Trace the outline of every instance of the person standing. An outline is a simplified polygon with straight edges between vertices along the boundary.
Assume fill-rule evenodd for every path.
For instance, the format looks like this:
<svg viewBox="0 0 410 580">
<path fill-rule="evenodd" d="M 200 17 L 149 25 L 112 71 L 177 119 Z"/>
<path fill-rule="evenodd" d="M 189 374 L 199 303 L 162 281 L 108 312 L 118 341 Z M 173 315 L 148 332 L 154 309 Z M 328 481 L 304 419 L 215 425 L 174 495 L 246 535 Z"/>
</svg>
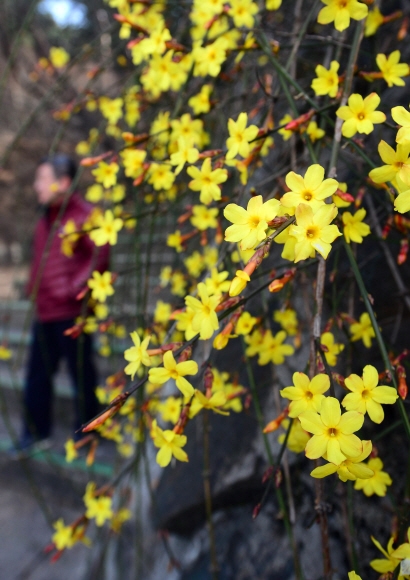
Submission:
<svg viewBox="0 0 410 580">
<path fill-rule="evenodd" d="M 35 303 L 35 313 L 25 381 L 23 402 L 24 406 L 23 433 L 18 448 L 21 456 L 48 447 L 52 428 L 53 379 L 62 358 L 66 360 L 74 392 L 75 420 L 75 430 L 98 413 L 98 404 L 94 392 L 98 382 L 93 359 L 92 337 L 84 333 L 75 339 L 64 333 L 75 324 L 75 320 L 83 311 L 83 302 L 77 299 L 78 293 L 83 289 L 94 270 L 102 272 L 108 268 L 109 246 L 96 247 L 87 235 L 79 236 L 75 243 L 70 258 L 61 251 L 61 233 L 65 224 L 70 220 L 75 223 L 77 232 L 81 229 L 92 208 L 77 192 L 70 193 L 76 172 L 76 166 L 72 159 L 62 153 L 42 159 L 37 168 L 34 183 L 34 189 L 43 212 L 35 230 L 32 261 L 27 289 L 27 293 Z"/>
</svg>

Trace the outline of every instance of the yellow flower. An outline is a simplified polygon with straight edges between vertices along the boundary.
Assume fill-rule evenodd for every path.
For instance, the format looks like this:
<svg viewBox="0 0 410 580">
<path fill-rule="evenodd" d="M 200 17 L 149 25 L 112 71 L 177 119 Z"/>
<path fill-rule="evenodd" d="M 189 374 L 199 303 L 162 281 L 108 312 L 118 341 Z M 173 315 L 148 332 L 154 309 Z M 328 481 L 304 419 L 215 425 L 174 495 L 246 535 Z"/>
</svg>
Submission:
<svg viewBox="0 0 410 580">
<path fill-rule="evenodd" d="M 291 138 L 292 134 L 293 136 L 293 132 L 294 131 L 283 128 L 278 131 L 278 133 L 283 137 L 284 141 L 286 141 Z M 293 120 L 292 116 L 290 114 L 286 114 L 279 122 L 279 126 L 285 125 L 289 123 L 289 122 Z"/>
<path fill-rule="evenodd" d="M 353 137 L 357 132 L 367 134 L 371 133 L 374 129 L 374 124 L 385 122 L 386 117 L 383 112 L 375 110 L 380 103 L 380 97 L 374 92 L 364 98 L 358 94 L 351 94 L 348 100 L 348 105 L 340 107 L 335 114 L 344 121 L 342 128 L 342 135 L 348 138 Z"/>
<path fill-rule="evenodd" d="M 193 166 L 187 168 L 187 173 L 194 179 L 188 183 L 188 187 L 194 191 L 200 191 L 200 199 L 201 203 L 208 205 L 213 201 L 219 201 L 221 198 L 221 191 L 219 184 L 224 183 L 228 177 L 227 169 L 218 169 L 212 170 L 211 162 L 211 158 L 206 158 L 203 163 L 201 169 Z"/>
<path fill-rule="evenodd" d="M 357 374 L 352 374 L 345 379 L 346 386 L 351 392 L 344 397 L 342 404 L 347 410 L 355 410 L 364 414 L 367 412 L 372 421 L 379 424 L 384 420 L 384 412 L 381 404 L 394 404 L 398 397 L 398 394 L 395 388 L 386 386 L 378 386 L 379 377 L 376 368 L 371 365 L 365 365 L 363 372 L 363 376 L 361 379 Z"/>
<path fill-rule="evenodd" d="M 325 134 L 324 130 L 318 127 L 316 121 L 310 121 L 306 129 L 306 132 L 312 142 L 313 143 L 314 143 L 319 139 L 323 138 Z"/>
<path fill-rule="evenodd" d="M 332 98 L 336 97 L 339 85 L 339 78 L 337 73 L 340 65 L 337 61 L 332 61 L 328 70 L 322 65 L 316 65 L 315 72 L 317 76 L 312 82 L 311 86 L 317 96 L 321 96 L 328 95 Z"/>
<path fill-rule="evenodd" d="M 98 246 L 102 246 L 107 244 L 114 245 L 117 243 L 118 233 L 123 227 L 123 220 L 119 218 L 114 218 L 114 213 L 110 210 L 106 210 L 104 216 L 99 215 L 96 220 L 96 224 L 98 227 L 90 232 L 89 235 L 92 241 Z"/>
<path fill-rule="evenodd" d="M 126 149 L 120 153 L 123 160 L 123 164 L 125 171 L 125 175 L 133 179 L 137 178 L 142 174 L 143 170 L 143 164 L 145 160 L 146 156 L 146 151 L 142 150 L 134 149 Z"/>
<path fill-rule="evenodd" d="M 77 228 L 76 224 L 74 220 L 69 219 L 64 225 L 60 234 L 59 235 L 62 239 L 61 246 L 61 250 L 64 255 L 68 257 L 72 257 L 74 253 L 76 244 L 80 236 L 77 232 Z"/>
<path fill-rule="evenodd" d="M 400 213 L 405 213 L 410 210 L 410 187 L 405 185 L 404 190 L 400 191 L 399 195 L 395 198 L 394 203 L 394 209 Z"/>
<path fill-rule="evenodd" d="M 227 279 L 229 275 L 228 271 L 218 272 L 217 268 L 215 267 L 211 269 L 211 276 L 206 278 L 204 282 L 206 286 L 209 296 L 216 295 L 220 297 L 222 294 L 228 291 L 231 284 L 231 282 Z"/>
<path fill-rule="evenodd" d="M 368 10 L 367 6 L 355 0 L 321 0 L 326 6 L 319 11 L 318 18 L 318 22 L 321 24 L 328 24 L 333 21 L 335 28 L 339 31 L 345 30 L 350 24 L 350 19 L 361 20 L 367 16 Z"/>
<path fill-rule="evenodd" d="M 232 18 L 234 22 L 235 27 L 239 27 L 244 26 L 250 28 L 254 27 L 254 19 L 253 15 L 258 12 L 258 6 L 251 0 L 230 0 L 231 7 L 228 13 Z"/>
<path fill-rule="evenodd" d="M 208 75 L 215 77 L 219 75 L 222 65 L 226 59 L 226 52 L 228 48 L 228 43 L 226 39 L 220 36 L 218 39 L 204 47 L 202 46 L 197 46 L 192 52 L 195 64 L 193 76 L 204 76 Z"/>
<path fill-rule="evenodd" d="M 266 0 L 266 9 L 269 10 L 275 10 L 279 9 L 282 3 L 282 0 Z"/>
<path fill-rule="evenodd" d="M 203 393 L 196 389 L 195 392 L 195 397 L 193 401 L 193 405 L 197 408 L 196 412 L 199 412 L 202 408 L 214 411 L 218 414 L 225 415 L 229 415 L 229 412 L 220 409 L 226 404 L 226 396 L 222 391 L 218 391 L 212 394 L 211 398 L 207 398 Z"/>
<path fill-rule="evenodd" d="M 73 439 L 70 439 L 66 441 L 65 446 L 65 450 L 66 454 L 65 459 L 67 463 L 70 463 L 75 460 L 78 456 L 78 455 L 77 451 L 75 447 L 75 443 Z"/>
<path fill-rule="evenodd" d="M 172 247 L 174 247 L 178 253 L 182 252 L 183 248 L 182 243 L 181 237 L 182 238 L 180 230 L 177 230 L 177 231 L 173 233 L 168 235 L 167 240 L 167 246 Z"/>
<path fill-rule="evenodd" d="M 376 57 L 376 62 L 382 74 L 384 79 L 390 88 L 394 85 L 401 86 L 405 86 L 405 81 L 400 77 L 407 76 L 409 73 L 410 69 L 408 64 L 399 62 L 401 54 L 399 50 L 395 50 L 387 57 L 383 54 L 378 54 Z"/>
<path fill-rule="evenodd" d="M 290 191 L 284 194 L 280 201 L 283 206 L 287 208 L 295 208 L 302 203 L 311 207 L 314 212 L 324 204 L 324 200 L 332 195 L 337 190 L 338 182 L 334 179 L 324 179 L 324 168 L 318 164 L 314 164 L 309 167 L 305 173 L 304 177 L 292 171 L 287 174 L 285 180 Z"/>
<path fill-rule="evenodd" d="M 379 27 L 383 24 L 384 18 L 377 6 L 373 10 L 369 11 L 365 24 L 365 29 L 364 36 L 367 37 L 374 35 L 377 31 Z"/>
<path fill-rule="evenodd" d="M 154 316 L 154 321 L 161 324 L 166 324 L 169 322 L 171 313 L 171 305 L 161 300 L 158 300 L 155 307 Z"/>
<path fill-rule="evenodd" d="M 107 271 L 101 274 L 101 273 L 97 271 L 93 271 L 92 278 L 88 280 L 87 285 L 92 290 L 91 295 L 94 300 L 101 302 L 105 302 L 107 297 L 114 294 L 114 289 L 111 283 L 112 281 L 112 276 L 111 272 Z"/>
<path fill-rule="evenodd" d="M 344 226 L 343 231 L 346 240 L 349 244 L 352 241 L 358 243 L 362 243 L 364 237 L 370 234 L 370 229 L 369 225 L 362 222 L 366 215 L 366 210 L 362 208 L 353 215 L 349 212 L 345 212 L 342 214 L 342 218 Z"/>
<path fill-rule="evenodd" d="M 149 381 L 154 384 L 162 384 L 166 382 L 171 378 L 175 380 L 177 388 L 181 391 L 185 398 L 190 398 L 194 393 L 194 389 L 190 383 L 185 379 L 185 375 L 195 375 L 198 371 L 198 366 L 196 362 L 191 360 L 178 363 L 175 360 L 172 351 L 166 351 L 163 358 L 164 367 L 149 369 Z"/>
<path fill-rule="evenodd" d="M 274 219 L 278 214 L 280 203 L 276 198 L 263 203 L 262 196 L 258 195 L 249 200 L 246 210 L 236 204 L 228 204 L 224 211 L 224 215 L 228 221 L 232 222 L 234 225 L 228 227 L 225 233 L 225 240 L 229 242 L 241 242 L 241 249 L 250 249 L 266 238 L 266 230 L 268 227 L 268 222 Z"/>
<path fill-rule="evenodd" d="M 102 184 L 104 188 L 108 189 L 109 188 L 116 184 L 117 178 L 117 174 L 119 170 L 119 165 L 114 162 L 108 164 L 103 161 L 100 161 L 96 169 L 93 170 L 92 173 L 95 177 L 97 182 Z"/>
<path fill-rule="evenodd" d="M 257 126 L 253 125 L 246 127 L 248 119 L 247 113 L 243 112 L 239 114 L 237 122 L 230 118 L 228 121 L 228 125 L 229 137 L 226 142 L 228 150 L 226 156 L 227 160 L 232 159 L 238 155 L 238 154 L 245 158 L 250 154 L 250 143 L 257 135 L 259 130 Z"/>
<path fill-rule="evenodd" d="M 103 95 L 99 100 L 99 107 L 101 112 L 104 117 L 108 120 L 109 124 L 114 125 L 121 119 L 123 115 L 122 111 L 123 103 L 123 99 L 121 98 L 111 99 Z"/>
<path fill-rule="evenodd" d="M 235 276 L 232 281 L 230 285 L 229 292 L 229 296 L 233 297 L 238 295 L 245 289 L 247 285 L 250 280 L 250 276 L 246 272 L 241 270 L 237 270 Z"/>
<path fill-rule="evenodd" d="M 353 411 L 346 412 L 342 416 L 339 401 L 333 397 L 325 397 L 322 401 L 320 415 L 313 411 L 307 410 L 299 416 L 302 426 L 308 432 L 313 434 L 306 447 L 306 456 L 311 459 L 316 459 L 326 454 L 328 461 L 337 465 L 341 463 L 348 457 L 357 457 L 362 453 L 363 449 L 362 443 L 358 437 L 352 434 L 361 428 L 363 424 L 364 418 L 363 414 Z"/>
<path fill-rule="evenodd" d="M 170 168 L 169 165 L 163 164 L 152 163 L 149 170 L 148 175 L 149 173 L 148 183 L 152 184 L 155 190 L 157 191 L 170 189 L 173 184 L 175 180 L 175 175 Z"/>
<path fill-rule="evenodd" d="M 384 575 L 389 572 L 393 572 L 397 567 L 400 563 L 400 559 L 393 556 L 394 551 L 393 547 L 394 539 L 393 537 L 390 538 L 387 545 L 387 551 L 383 549 L 380 543 L 372 536 L 371 538 L 373 542 L 376 546 L 382 553 L 385 557 L 385 559 L 375 559 L 370 562 L 370 566 L 376 571 Z"/>
<path fill-rule="evenodd" d="M 188 105 L 193 109 L 195 116 L 200 114 L 209 112 L 210 108 L 210 102 L 209 97 L 213 87 L 209 84 L 206 84 L 201 87 L 201 91 L 197 94 L 193 96 L 188 100 Z"/>
<path fill-rule="evenodd" d="M 61 517 L 52 525 L 56 531 L 52 536 L 52 541 L 58 551 L 63 550 L 67 548 L 70 548 L 74 545 L 73 530 L 72 526 L 64 526 L 64 521 Z"/>
<path fill-rule="evenodd" d="M 385 497 L 387 490 L 387 486 L 391 485 L 392 481 L 388 473 L 383 471 L 383 463 L 380 458 L 376 457 L 369 460 L 366 466 L 374 472 L 374 474 L 371 478 L 365 479 L 359 479 L 355 482 L 354 489 L 358 490 L 362 490 L 365 495 L 369 497 L 375 494 L 381 497 Z"/>
<path fill-rule="evenodd" d="M 192 320 L 192 327 L 194 331 L 199 332 L 200 336 L 200 339 L 205 340 L 211 337 L 215 330 L 219 329 L 219 322 L 215 310 L 220 300 L 220 295 L 210 296 L 204 283 L 199 283 L 197 288 L 198 290 L 199 300 L 191 296 L 187 296 L 185 299 L 186 306 L 191 309 L 194 313 Z"/>
<path fill-rule="evenodd" d="M 51 47 L 49 53 L 49 57 L 50 61 L 55 68 L 61 68 L 65 66 L 70 60 L 70 56 L 68 52 L 64 48 L 58 47 Z"/>
<path fill-rule="evenodd" d="M 180 435 L 170 430 L 163 430 L 156 425 L 156 421 L 154 421 L 152 430 L 153 434 L 153 442 L 155 446 L 160 448 L 157 454 L 156 459 L 157 463 L 162 467 L 166 467 L 170 463 L 173 456 L 180 461 L 186 462 L 188 461 L 188 457 L 185 451 L 181 449 L 186 443 L 187 439 L 186 435 Z"/>
<path fill-rule="evenodd" d="M 134 344 L 135 345 L 124 351 L 124 359 L 130 363 L 125 367 L 124 371 L 127 375 L 131 375 L 131 379 L 133 379 L 141 364 L 147 366 L 151 366 L 151 359 L 147 352 L 148 345 L 150 340 L 150 336 L 147 336 L 142 342 L 137 332 L 135 331 L 129 334 Z"/>
<path fill-rule="evenodd" d="M 329 225 L 332 220 L 337 216 L 337 208 L 332 204 L 322 205 L 314 215 L 311 207 L 302 203 L 297 206 L 295 214 L 297 226 L 290 226 L 289 234 L 296 238 L 295 253 L 295 262 L 306 259 L 315 255 L 315 249 L 326 259 L 331 249 L 331 244 L 338 236 L 342 235 L 336 225 Z"/>
<path fill-rule="evenodd" d="M 270 330 L 267 330 L 263 336 L 262 342 L 260 346 L 258 364 L 263 366 L 271 362 L 276 365 L 283 364 L 286 356 L 290 356 L 294 354 L 294 348 L 290 345 L 286 344 L 282 344 L 287 336 L 285 331 L 279 331 L 274 337 Z M 248 355 L 248 348 L 247 353 Z"/>
<path fill-rule="evenodd" d="M 401 125 L 396 137 L 396 142 L 400 144 L 410 144 L 410 111 L 407 111 L 404 107 L 400 106 L 396 106 L 391 109 L 391 114 L 394 121 L 399 125 Z"/>
<path fill-rule="evenodd" d="M 94 184 L 87 188 L 87 189 L 85 197 L 87 201 L 91 202 L 92 203 L 98 203 L 103 198 L 104 192 L 103 187 L 99 184 Z"/>
<path fill-rule="evenodd" d="M 322 374 L 318 374 L 310 380 L 308 376 L 300 371 L 293 374 L 293 382 L 294 386 L 290 386 L 285 388 L 280 391 L 281 396 L 291 400 L 289 407 L 289 417 L 294 418 L 298 417 L 304 411 L 309 410 L 320 411 L 322 400 L 325 398 L 323 393 L 329 390 L 330 386 L 329 376 Z"/>
<path fill-rule="evenodd" d="M 190 220 L 193 226 L 200 230 L 200 231 L 204 231 L 210 228 L 216 228 L 218 224 L 217 217 L 219 212 L 218 208 L 208 208 L 203 205 L 195 205 L 192 209 L 193 214 Z"/>
<path fill-rule="evenodd" d="M 370 454 L 372 450 L 372 445 L 371 441 L 362 441 L 363 448 L 363 452 L 356 457 L 346 457 L 346 459 L 338 465 L 331 463 L 326 464 L 318 467 L 313 470 L 310 475 L 315 478 L 323 478 L 334 473 L 337 473 L 341 481 L 346 482 L 347 480 L 354 481 L 358 479 L 370 479 L 374 474 L 373 470 L 369 469 L 363 462 Z"/>
<path fill-rule="evenodd" d="M 296 335 L 298 328 L 298 323 L 296 311 L 290 308 L 286 308 L 288 309 L 274 311 L 273 316 L 274 321 L 278 322 L 281 326 L 287 333 L 288 335 L 292 336 Z"/>
<path fill-rule="evenodd" d="M 295 453 L 300 453 L 305 450 L 306 445 L 310 438 L 310 436 L 302 427 L 300 421 L 297 419 L 293 421 L 287 442 L 287 448 L 291 451 Z M 286 419 L 282 421 L 281 426 L 286 430 L 288 429 L 290 420 Z M 278 438 L 278 443 L 283 444 L 286 434 L 281 434 Z"/>
<path fill-rule="evenodd" d="M 175 175 L 178 175 L 182 170 L 185 164 L 185 163 L 194 164 L 198 159 L 199 155 L 199 151 L 194 147 L 190 141 L 182 137 L 179 137 L 178 142 L 178 150 L 174 153 L 171 154 L 170 161 L 171 165 L 176 165 L 175 171 Z"/>
<path fill-rule="evenodd" d="M 95 518 L 96 525 L 100 527 L 104 524 L 106 520 L 110 520 L 113 516 L 112 505 L 112 498 L 105 496 L 101 496 L 97 498 L 90 498 L 86 505 L 87 509 L 85 514 L 87 518 L 91 519 Z"/>
<path fill-rule="evenodd" d="M 12 351 L 3 345 L 0 345 L 0 360 L 9 360 L 12 356 Z"/>
<path fill-rule="evenodd" d="M 375 183 L 381 183 L 390 181 L 397 177 L 404 183 L 410 186 L 410 160 L 409 156 L 410 152 L 410 143 L 397 145 L 396 151 L 383 140 L 379 142 L 378 151 L 382 160 L 386 164 L 381 167 L 376 168 L 370 171 L 369 176 Z"/>
<path fill-rule="evenodd" d="M 344 345 L 340 343 L 335 343 L 333 334 L 330 332 L 322 333 L 320 341 L 322 345 L 323 345 L 328 349 L 324 353 L 328 366 L 335 366 L 337 363 L 337 357 L 344 349 Z"/>
<path fill-rule="evenodd" d="M 407 536 L 408 542 L 402 544 L 392 552 L 392 556 L 401 560 L 404 559 L 409 559 L 410 557 L 410 528 L 408 528 L 407 532 Z"/>
<path fill-rule="evenodd" d="M 366 347 L 369 348 L 371 347 L 371 339 L 375 337 L 375 333 L 371 322 L 369 314 L 367 312 L 361 314 L 359 322 L 356 322 L 350 325 L 350 331 L 352 334 L 351 341 L 357 341 L 361 339 Z"/>
<path fill-rule="evenodd" d="M 254 317 L 247 311 L 242 313 L 237 322 L 235 328 L 235 333 L 239 335 L 247 335 L 252 331 L 255 324 L 257 323 L 258 319 Z"/>
</svg>

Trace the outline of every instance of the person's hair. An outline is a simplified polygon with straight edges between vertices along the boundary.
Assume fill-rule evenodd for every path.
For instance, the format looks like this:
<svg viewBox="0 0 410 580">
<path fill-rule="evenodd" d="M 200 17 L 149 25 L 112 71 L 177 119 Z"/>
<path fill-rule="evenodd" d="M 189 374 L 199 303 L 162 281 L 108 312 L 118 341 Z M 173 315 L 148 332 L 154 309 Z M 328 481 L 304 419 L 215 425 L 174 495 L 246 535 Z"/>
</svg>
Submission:
<svg viewBox="0 0 410 580">
<path fill-rule="evenodd" d="M 67 155 L 62 153 L 57 154 L 44 157 L 40 160 L 39 165 L 48 164 L 52 166 L 56 177 L 58 179 L 62 177 L 68 176 L 72 181 L 77 173 L 77 166 L 74 160 Z"/>
</svg>

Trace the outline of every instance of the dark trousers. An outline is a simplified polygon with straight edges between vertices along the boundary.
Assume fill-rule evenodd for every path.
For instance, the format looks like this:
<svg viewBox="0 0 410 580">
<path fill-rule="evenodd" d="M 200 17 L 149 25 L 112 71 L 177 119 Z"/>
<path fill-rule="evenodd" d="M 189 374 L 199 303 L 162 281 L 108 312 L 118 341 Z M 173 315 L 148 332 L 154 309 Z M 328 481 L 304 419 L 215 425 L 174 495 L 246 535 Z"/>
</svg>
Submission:
<svg viewBox="0 0 410 580">
<path fill-rule="evenodd" d="M 39 438 L 45 438 L 51 434 L 52 428 L 53 379 L 61 359 L 66 359 L 74 393 L 75 417 L 75 430 L 98 413 L 98 404 L 94 392 L 97 385 L 97 377 L 92 358 L 92 340 L 90 335 L 82 334 L 77 340 L 64 335 L 64 331 L 74 325 L 74 321 L 71 319 L 62 321 L 41 323 L 35 321 L 32 332 L 32 340 L 27 369 L 24 396 L 24 435 Z"/>
</svg>

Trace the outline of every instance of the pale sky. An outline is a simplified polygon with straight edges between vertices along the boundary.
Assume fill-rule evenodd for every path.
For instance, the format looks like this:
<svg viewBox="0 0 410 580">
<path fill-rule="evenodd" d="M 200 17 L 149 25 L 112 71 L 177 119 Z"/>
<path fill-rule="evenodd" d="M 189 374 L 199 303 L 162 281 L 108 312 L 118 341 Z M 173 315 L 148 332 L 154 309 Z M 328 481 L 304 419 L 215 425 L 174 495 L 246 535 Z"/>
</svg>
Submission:
<svg viewBox="0 0 410 580">
<path fill-rule="evenodd" d="M 81 5 L 77 4 L 70 0 L 43 0 L 39 6 L 39 11 L 50 14 L 58 25 L 63 26 L 71 25 L 72 26 L 81 26 L 85 16 L 85 8 Z"/>
</svg>

